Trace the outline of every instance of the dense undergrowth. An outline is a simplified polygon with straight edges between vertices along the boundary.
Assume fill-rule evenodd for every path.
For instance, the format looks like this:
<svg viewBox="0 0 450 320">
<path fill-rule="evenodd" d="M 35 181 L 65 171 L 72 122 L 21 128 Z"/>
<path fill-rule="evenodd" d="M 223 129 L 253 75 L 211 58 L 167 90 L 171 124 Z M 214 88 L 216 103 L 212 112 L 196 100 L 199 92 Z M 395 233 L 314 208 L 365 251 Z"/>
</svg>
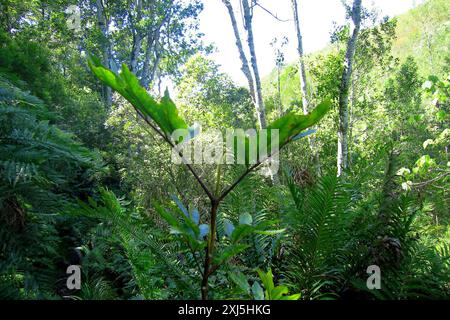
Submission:
<svg viewBox="0 0 450 320">
<path fill-rule="evenodd" d="M 315 153 L 320 161 L 319 168 L 306 138 L 287 144 L 280 154 L 280 169 L 275 177 L 252 172 L 222 199 L 215 218 L 216 230 L 211 233 L 210 200 L 186 167 L 171 163 L 170 148 L 135 111 L 127 101 L 133 102 L 126 90 L 114 95 L 114 102 L 110 108 L 103 101 L 104 90 L 89 68 L 85 58 L 56 14 L 50 21 L 54 37 L 39 32 L 40 25 L 20 20 L 24 12 L 12 11 L 17 17 L 13 31 L 2 22 L 0 44 L 0 299 L 200 299 L 202 292 L 203 264 L 212 234 L 216 242 L 217 258 L 211 262 L 208 284 L 210 299 L 450 299 L 450 245 L 448 190 L 449 186 L 448 129 L 450 100 L 448 54 L 441 46 L 448 40 L 448 25 L 442 25 L 442 8 L 449 9 L 443 0 L 430 0 L 399 19 L 368 29 L 357 58 L 352 98 L 349 169 L 343 177 L 336 177 L 337 114 L 336 105 L 346 37 L 344 28 L 335 34 L 335 43 L 324 51 L 307 57 L 312 100 L 316 105 L 329 98 L 331 110 L 316 126 Z M 249 91 L 238 86 L 199 50 L 183 50 L 184 68 L 177 68 L 167 57 L 160 72 L 174 75 L 178 90 L 175 100 L 180 117 L 190 124 L 198 121 L 212 128 L 252 128 L 256 122 Z M 266 79 L 265 96 L 269 120 L 287 117 L 301 109 L 296 66 L 287 65 L 281 74 L 282 93 L 273 87 L 273 77 Z M 223 191 L 248 169 L 244 166 L 195 165 L 194 169 L 208 188 Z M 430 18 L 421 22 L 428 29 L 424 43 L 415 41 L 419 31 L 406 32 L 406 26 L 423 10 Z M 78 291 L 66 288 L 67 266 L 81 264 L 82 286 Z M 381 271 L 381 289 L 369 290 L 366 284 L 368 266 L 377 265 Z M 94 31 L 83 40 L 86 50 L 99 54 L 98 35 Z M 127 46 L 124 41 L 118 49 L 124 56 Z M 56 45 L 57 41 L 66 43 L 65 50 Z M 156 122 L 162 130 L 172 127 Z M 52 38 L 45 44 L 39 37 Z M 427 43 L 437 50 L 426 50 Z M 161 105 L 172 105 L 163 98 Z M 160 96 L 156 89 L 151 96 Z"/>
</svg>

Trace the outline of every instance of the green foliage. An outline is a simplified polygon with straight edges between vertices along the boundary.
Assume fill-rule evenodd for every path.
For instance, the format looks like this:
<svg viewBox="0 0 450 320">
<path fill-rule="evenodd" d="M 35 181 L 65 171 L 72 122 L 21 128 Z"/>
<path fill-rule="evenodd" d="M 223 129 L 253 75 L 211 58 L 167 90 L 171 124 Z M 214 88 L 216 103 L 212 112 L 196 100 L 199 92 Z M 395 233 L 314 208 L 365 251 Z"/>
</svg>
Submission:
<svg viewBox="0 0 450 320">
<path fill-rule="evenodd" d="M 189 123 L 199 122 L 203 128 L 215 128 L 219 129 L 228 128 L 252 128 L 255 122 L 255 118 L 250 96 L 249 91 L 245 88 L 236 86 L 232 81 L 228 75 L 222 73 L 218 70 L 219 66 L 209 59 L 199 54 L 190 58 L 183 68 L 183 76 L 176 81 L 177 89 L 177 102 L 181 111 Z"/>
<path fill-rule="evenodd" d="M 98 157 L 80 144 L 74 141 L 72 135 L 68 134 L 49 124 L 46 118 L 48 114 L 42 102 L 17 88 L 4 79 L 0 79 L 0 113 L 1 121 L 5 124 L 0 131 L 0 138 L 2 142 L 0 146 L 1 182 L 1 200 L 6 201 L 10 199 L 23 199 L 25 206 L 37 207 L 50 213 L 60 209 L 62 203 L 69 201 L 67 195 L 80 196 L 84 187 L 87 191 L 93 182 L 92 171 L 98 170 L 100 163 Z M 73 185 L 78 185 L 77 189 L 78 194 L 74 192 Z"/>
<path fill-rule="evenodd" d="M 101 148 L 108 135 L 102 124 L 106 117 L 106 111 L 100 101 L 98 94 L 85 86 L 85 80 L 74 79 L 79 76 L 83 79 L 85 71 L 75 70 L 73 76 L 63 76 L 53 62 L 52 51 L 41 43 L 30 39 L 28 35 L 20 34 L 15 37 L 0 31 L 0 41 L 2 45 L 0 49 L 0 74 L 13 85 L 24 91 L 28 91 L 46 104 L 48 110 L 52 113 L 49 119 L 61 129 L 74 133 L 89 147 Z"/>
<path fill-rule="evenodd" d="M 10 37 L 7 33 L 0 31 L 0 41 L 2 45 L 0 48 L 0 72 L 6 75 L 18 85 L 26 83 L 27 88 L 35 95 L 47 102 L 59 101 L 58 96 L 63 90 L 62 83 L 54 80 L 61 78 L 59 74 L 53 71 L 50 58 L 50 52 L 44 47 L 36 42 L 28 41 L 24 35 L 17 38 Z"/>
<path fill-rule="evenodd" d="M 422 145 L 419 145 L 418 150 L 414 154 L 416 158 L 412 158 L 409 166 L 404 166 L 398 170 L 397 174 L 402 177 L 402 189 L 427 195 L 428 205 L 432 206 L 432 214 L 435 220 L 447 221 L 446 209 L 448 202 L 444 193 L 445 188 L 448 184 L 449 166 L 446 150 L 449 132 L 447 127 L 449 107 L 449 82 L 448 77 L 441 80 L 434 76 L 430 76 L 428 80 L 424 83 L 422 87 L 425 92 L 425 98 L 430 99 L 429 105 L 425 108 L 427 117 L 426 121 L 427 135 L 421 136 Z M 443 190 L 439 185 L 444 186 Z"/>
<path fill-rule="evenodd" d="M 450 237 L 448 209 L 449 170 L 448 147 L 449 102 L 448 5 L 444 0 L 429 0 L 395 19 L 379 18 L 375 12 L 364 11 L 362 31 L 357 42 L 349 95 L 349 167 L 345 178 L 336 178 L 338 111 L 335 107 L 339 98 L 349 25 L 335 27 L 330 47 L 304 57 L 307 82 L 310 113 L 303 115 L 297 62 L 284 65 L 282 52 L 276 47 L 276 68 L 262 83 L 269 130 L 279 130 L 280 161 L 287 174 L 248 174 L 254 169 L 249 162 L 251 134 L 245 136 L 246 166 L 194 164 L 188 168 L 172 164 L 168 156 L 174 143 L 169 136 L 180 128 L 193 132 L 196 121 L 207 129 L 252 128 L 255 124 L 254 106 L 248 90 L 234 83 L 213 60 L 201 54 L 209 50 L 202 43 L 197 18 L 203 7 L 201 1 L 59 1 L 4 1 L 0 7 L 0 279 L 0 299 L 198 299 L 202 297 L 217 299 L 295 300 L 300 299 L 450 299 Z M 82 290 L 69 290 L 66 286 L 66 266 L 76 264 L 82 267 Z M 65 10 L 70 4 L 79 4 L 82 31 L 69 30 Z M 374 265 L 381 268 L 381 290 L 367 289 L 367 267 Z M 173 100 L 160 89 L 167 79 L 177 86 L 177 98 Z M 108 86 L 120 93 L 108 100 Z M 85 51 L 102 57 L 89 59 L 86 66 Z M 99 8 L 108 21 L 99 21 Z M 191 172 L 203 185 L 193 183 Z M 161 138 L 151 131 L 156 128 Z"/>
<path fill-rule="evenodd" d="M 283 146 L 294 138 L 304 130 L 308 128 L 313 126 L 321 120 L 329 110 L 332 104 L 330 100 L 326 100 L 321 103 L 313 110 L 307 115 L 299 115 L 292 113 L 290 113 L 274 121 L 273 123 L 269 124 L 268 129 L 279 129 L 279 145 Z"/>
<path fill-rule="evenodd" d="M 186 123 L 179 115 L 176 107 L 166 92 L 164 96 L 159 103 L 155 101 L 139 83 L 139 81 L 135 75 L 129 71 L 128 67 L 123 63 L 120 75 L 115 74 L 101 65 L 100 60 L 94 57 L 89 60 L 89 65 L 93 73 L 103 82 L 121 94 L 125 98 L 139 111 L 145 116 L 149 117 L 156 122 L 160 129 L 168 136 L 178 129 L 187 129 Z"/>
<path fill-rule="evenodd" d="M 339 279 L 345 259 L 342 249 L 347 245 L 349 228 L 352 217 L 348 212 L 351 198 L 344 185 L 334 176 L 324 176 L 314 186 L 305 190 L 300 189 L 290 177 L 289 182 L 289 189 L 295 205 L 287 211 L 286 220 L 291 236 L 289 255 L 287 259 L 286 276 L 295 283 L 298 290 L 303 290 L 303 296 L 310 299 L 327 298 L 331 296 L 324 287 L 331 287 L 337 284 L 341 279 Z"/>
<path fill-rule="evenodd" d="M 134 294 L 148 299 L 152 299 L 175 296 L 183 293 L 183 297 L 195 297 L 194 286 L 192 282 L 195 277 L 191 272 L 190 268 L 194 268 L 193 261 L 181 261 L 180 255 L 186 254 L 183 248 L 180 252 L 166 241 L 165 237 L 154 229 L 154 224 L 143 216 L 132 212 L 128 212 L 112 192 L 104 189 L 100 189 L 101 203 L 90 198 L 87 203 L 79 201 L 78 206 L 71 210 L 71 216 L 85 216 L 100 219 L 111 224 L 114 236 L 118 237 L 120 246 L 125 250 L 125 254 L 132 268 L 133 275 L 137 290 Z M 166 285 L 174 289 L 170 292 L 165 291 Z M 160 278 L 161 273 L 165 276 Z"/>
<path fill-rule="evenodd" d="M 286 296 L 284 295 L 288 294 L 288 288 L 282 285 L 276 286 L 274 284 L 272 271 L 270 270 L 266 273 L 258 269 L 257 271 L 262 282 L 265 288 L 264 296 L 266 300 L 298 300 L 301 296 L 301 294 L 297 294 Z"/>
<path fill-rule="evenodd" d="M 228 226 L 225 232 L 226 238 L 224 239 L 224 245 L 220 245 L 217 250 L 216 254 L 212 257 L 212 261 L 216 268 L 228 262 L 232 259 L 236 257 L 250 247 L 246 240 L 253 234 L 259 234 L 269 236 L 277 235 L 285 231 L 281 229 L 277 230 L 270 229 L 275 221 L 265 220 L 258 223 L 254 223 L 251 214 L 245 213 L 239 217 L 239 223 L 236 227 L 229 220 L 225 219 L 224 223 Z M 206 224 L 200 224 L 199 215 L 195 208 L 190 214 L 185 206 L 174 196 L 177 207 L 176 214 L 172 214 L 155 203 L 156 210 L 163 219 L 167 222 L 170 227 L 170 233 L 179 237 L 180 243 L 185 243 L 193 255 L 202 257 L 202 251 L 207 245 L 207 238 L 210 237 L 210 227 Z"/>
<path fill-rule="evenodd" d="M 3 125 L 0 130 L 0 233 L 1 251 L 0 276 L 2 285 L 1 298 L 19 299 L 32 299 L 57 298 L 57 284 L 63 270 L 59 269 L 64 262 L 67 253 L 66 248 L 59 250 L 64 244 L 64 240 L 60 233 L 61 225 L 65 221 L 58 215 L 65 207 L 73 205 L 75 198 L 82 197 L 91 192 L 95 182 L 95 175 L 101 163 L 97 155 L 91 152 L 73 139 L 72 135 L 64 132 L 48 122 L 50 115 L 41 100 L 18 88 L 0 76 L 0 120 Z"/>
<path fill-rule="evenodd" d="M 380 205 L 374 205 L 373 198 L 368 204 L 361 200 L 350 205 L 351 185 L 338 182 L 335 177 L 324 177 L 314 187 L 301 191 L 291 180 L 290 187 L 294 205 L 293 211 L 288 211 L 287 224 L 292 227 L 287 230 L 293 240 L 288 243 L 286 265 L 282 267 L 287 278 L 297 290 L 302 290 L 302 296 L 308 299 L 325 299 L 365 297 L 369 295 L 383 299 L 406 299 L 443 298 L 448 297 L 448 289 L 444 283 L 448 277 L 448 259 L 446 246 L 434 241 L 420 239 L 417 235 L 422 233 L 418 217 L 426 213 L 414 206 L 413 198 L 403 195 L 397 198 L 393 191 L 399 187 L 394 183 L 388 184 L 389 188 L 383 196 Z M 382 290 L 367 290 L 365 269 L 372 264 L 381 267 Z"/>
<path fill-rule="evenodd" d="M 170 99 L 167 92 L 159 104 L 156 102 L 139 83 L 138 79 L 129 70 L 126 65 L 122 66 L 121 74 L 118 75 L 102 66 L 100 62 L 97 58 L 91 58 L 89 61 L 90 68 L 99 79 L 117 91 L 135 107 L 138 111 L 154 120 L 161 130 L 168 136 L 178 129 L 187 129 L 186 123 L 178 114 L 176 106 Z M 307 128 L 312 126 L 320 121 L 331 107 L 331 101 L 327 100 L 319 104 L 309 115 L 298 115 L 291 113 L 280 118 L 275 121 L 268 126 L 269 131 L 275 129 L 279 130 L 279 144 L 281 148 L 302 131 Z M 246 163 L 248 163 L 249 138 L 245 137 L 246 157 Z M 270 140 L 267 144 L 271 145 Z M 259 151 L 259 142 L 257 149 Z"/>
<path fill-rule="evenodd" d="M 243 292 L 248 296 L 250 296 L 255 300 L 300 300 L 301 294 L 288 295 L 289 291 L 288 287 L 284 285 L 275 286 L 272 271 L 269 267 L 267 274 L 259 269 L 256 270 L 258 274 L 259 278 L 263 285 L 265 290 L 264 291 L 260 284 L 257 280 L 254 280 L 251 287 L 245 275 L 239 272 L 230 272 L 229 277 L 239 288 Z"/>
<path fill-rule="evenodd" d="M 397 38 L 393 46 L 393 54 L 403 60 L 409 55 L 413 55 L 417 58 L 420 74 L 423 76 L 434 74 L 440 77 L 449 72 L 448 60 L 449 56 L 448 49 L 448 39 L 449 27 L 447 23 L 450 10 L 448 4 L 445 0 L 429 0 L 397 18 L 398 21 L 396 30 Z"/>
</svg>

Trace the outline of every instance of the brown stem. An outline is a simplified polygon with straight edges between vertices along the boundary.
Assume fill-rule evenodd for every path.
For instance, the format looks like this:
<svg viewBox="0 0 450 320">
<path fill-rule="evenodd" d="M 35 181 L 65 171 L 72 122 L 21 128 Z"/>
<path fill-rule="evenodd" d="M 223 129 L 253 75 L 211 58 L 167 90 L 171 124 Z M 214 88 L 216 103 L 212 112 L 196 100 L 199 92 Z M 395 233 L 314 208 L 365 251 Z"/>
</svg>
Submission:
<svg viewBox="0 0 450 320">
<path fill-rule="evenodd" d="M 215 238 L 216 232 L 216 228 L 217 210 L 220 202 L 216 200 L 211 200 L 211 214 L 210 233 L 207 246 L 205 250 L 205 255 L 204 268 L 201 286 L 201 290 L 202 300 L 208 300 L 208 292 L 209 286 L 208 281 L 211 274 L 211 264 L 214 251 Z"/>
<path fill-rule="evenodd" d="M 257 163 L 250 167 L 246 169 L 246 170 L 239 178 L 235 180 L 235 182 L 226 189 L 225 190 L 220 196 L 219 199 L 220 201 L 224 199 L 242 180 L 253 170 L 257 168 L 262 162 L 257 162 Z"/>
<path fill-rule="evenodd" d="M 272 153 L 264 158 L 264 159 L 260 160 L 252 166 L 246 169 L 246 171 L 236 180 L 226 189 L 222 193 L 218 198 L 219 202 L 223 200 L 243 179 L 251 172 L 260 166 L 263 162 L 267 160 L 271 157 L 280 152 L 282 148 L 288 144 L 291 140 L 290 138 L 287 142 L 280 146 L 279 150 L 275 152 Z"/>
<path fill-rule="evenodd" d="M 417 183 L 412 183 L 412 186 L 415 187 L 421 188 L 433 183 L 450 175 L 450 172 L 446 172 L 430 180 Z"/>
<path fill-rule="evenodd" d="M 187 167 L 194 177 L 196 179 L 211 201 L 215 200 L 214 196 L 213 195 L 200 177 L 194 169 L 186 160 L 183 155 L 181 151 L 177 150 L 178 154 L 181 158 L 183 162 Z M 135 107 L 133 106 L 136 111 L 147 124 L 155 131 L 173 148 L 175 148 L 175 146 L 166 135 L 162 132 L 143 114 Z"/>
<path fill-rule="evenodd" d="M 207 246 L 205 250 L 205 254 L 204 269 L 202 274 L 202 278 L 201 289 L 202 300 L 208 300 L 208 283 L 209 277 L 212 272 L 211 267 L 212 258 L 214 250 L 215 239 L 216 229 L 217 211 L 220 201 L 214 197 L 190 164 L 187 163 L 181 151 L 178 151 L 178 153 L 182 159 L 184 164 L 186 165 L 203 189 L 211 201 L 211 228 Z M 143 114 L 139 110 L 133 106 L 137 112 L 149 126 L 153 129 L 173 148 L 175 147 L 173 143 L 169 140 L 165 134 L 161 131 Z M 194 252 L 193 251 L 194 259 L 196 259 Z"/>
</svg>

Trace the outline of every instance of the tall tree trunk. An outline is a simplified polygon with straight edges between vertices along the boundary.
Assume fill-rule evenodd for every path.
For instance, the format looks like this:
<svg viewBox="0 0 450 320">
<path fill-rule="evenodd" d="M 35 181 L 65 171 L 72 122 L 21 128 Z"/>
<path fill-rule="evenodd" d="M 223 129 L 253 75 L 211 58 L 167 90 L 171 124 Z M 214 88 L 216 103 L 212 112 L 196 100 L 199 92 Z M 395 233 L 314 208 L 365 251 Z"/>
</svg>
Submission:
<svg viewBox="0 0 450 320">
<path fill-rule="evenodd" d="M 337 167 L 338 172 L 337 175 L 341 176 L 348 166 L 348 104 L 350 80 L 352 72 L 352 68 L 358 35 L 360 30 L 361 20 L 361 0 L 354 0 L 352 11 L 353 31 L 351 36 L 348 41 L 344 64 L 344 68 L 341 81 L 339 99 L 339 117 L 338 140 Z"/>
<path fill-rule="evenodd" d="M 133 37 L 133 45 L 131 53 L 130 62 L 130 71 L 134 73 L 136 73 L 138 61 L 138 58 L 140 53 L 142 41 L 142 37 L 140 33 L 138 31 Z"/>
<path fill-rule="evenodd" d="M 283 115 L 282 101 L 281 92 L 281 66 L 279 65 L 277 65 L 277 91 L 278 97 L 277 95 L 278 105 L 280 117 Z"/>
<path fill-rule="evenodd" d="M 398 161 L 397 161 L 400 154 L 399 150 L 395 149 L 395 142 L 396 144 L 395 137 L 389 152 L 385 170 L 385 175 L 383 184 L 382 189 L 381 200 L 378 215 L 379 219 L 385 227 L 392 222 L 391 219 L 392 217 L 390 213 L 393 212 L 392 206 L 395 205 L 395 198 L 397 185 L 395 180 L 397 169 Z"/>
<path fill-rule="evenodd" d="M 144 60 L 140 81 L 141 85 L 145 88 L 149 88 L 148 87 L 154 79 L 157 68 L 160 61 L 161 55 L 159 44 L 159 37 L 161 30 L 162 26 L 169 21 L 171 15 L 171 11 L 174 0 L 170 0 L 169 4 L 169 8 L 166 10 L 166 14 L 159 24 L 148 30 L 147 37 L 147 43 Z M 150 65 L 154 56 L 153 67 L 151 69 Z"/>
<path fill-rule="evenodd" d="M 2 28 L 9 34 L 11 34 L 11 30 L 12 28 L 11 24 L 10 5 L 9 1 L 1 1 L 0 4 L 0 23 Z"/>
<path fill-rule="evenodd" d="M 233 8 L 229 0 L 222 0 L 228 11 L 230 18 L 235 37 L 236 41 L 236 45 L 238 49 L 241 62 L 241 69 L 247 80 L 250 92 L 254 104 L 256 104 L 256 98 L 255 93 L 254 82 L 253 78 L 248 62 L 247 58 L 244 51 L 237 24 L 236 18 L 234 13 Z"/>
<path fill-rule="evenodd" d="M 300 82 L 302 97 L 302 105 L 304 114 L 308 113 L 307 85 L 306 76 L 306 70 L 304 62 L 304 53 L 302 40 L 302 36 L 300 26 L 300 22 L 298 13 L 298 9 L 297 0 L 292 0 L 292 8 L 294 16 L 294 20 L 296 31 L 298 43 L 297 49 L 299 56 L 299 69 L 298 67 L 299 73 Z"/>
<path fill-rule="evenodd" d="M 161 53 L 158 48 L 158 42 L 155 46 L 155 60 L 151 71 L 148 76 L 148 78 L 149 84 L 153 82 L 155 78 L 157 72 L 161 57 Z M 160 83 L 159 86 L 160 87 Z M 160 88 L 159 89 L 160 92 Z"/>
<path fill-rule="evenodd" d="M 300 25 L 300 20 L 298 12 L 298 5 L 297 0 L 291 0 L 297 37 L 297 49 L 299 57 L 299 61 L 298 70 L 299 74 L 300 86 L 302 98 L 302 108 L 304 115 L 308 114 L 309 110 L 308 111 L 309 106 L 307 86 L 306 71 L 304 60 L 304 52 L 303 48 L 302 35 Z M 312 155 L 312 160 L 314 164 L 317 175 L 320 175 L 321 170 L 320 163 L 319 155 L 316 149 L 315 144 L 315 138 L 311 135 L 308 139 L 310 148 Z"/>
<path fill-rule="evenodd" d="M 266 128 L 266 123 L 265 108 L 263 99 L 262 94 L 262 89 L 260 77 L 257 62 L 252 26 L 252 9 L 249 4 L 248 0 L 242 0 L 243 9 L 244 13 L 244 26 L 247 32 L 247 40 L 250 52 L 251 59 L 251 63 L 253 71 L 255 83 L 256 110 L 258 115 L 259 125 L 261 129 Z"/>
<path fill-rule="evenodd" d="M 141 49 L 142 42 L 143 38 L 139 24 L 142 18 L 142 0 L 136 0 L 137 21 L 133 21 L 133 18 L 131 12 L 131 8 L 129 14 L 131 25 L 133 37 L 133 42 L 130 59 L 130 70 L 134 73 L 136 73 L 137 69 L 138 60 Z"/>
<path fill-rule="evenodd" d="M 349 128 L 348 139 L 350 143 L 349 142 L 348 151 L 348 167 L 351 171 L 352 165 L 352 161 L 351 156 L 352 152 L 353 130 L 354 119 L 353 115 L 356 105 L 356 91 L 355 80 L 358 76 L 354 74 L 351 79 L 351 89 L 350 87 L 351 93 L 351 99 L 350 97 L 351 102 L 349 112 Z"/>
<path fill-rule="evenodd" d="M 108 34 L 108 24 L 102 0 L 96 0 L 96 5 L 98 24 L 103 37 L 101 45 L 102 49 L 102 62 L 106 67 L 111 68 L 110 58 L 111 60 L 110 51 L 111 51 L 110 46 Z M 103 97 L 105 105 L 109 109 L 112 105 L 112 92 L 110 86 L 103 85 Z"/>
<path fill-rule="evenodd" d="M 153 50 L 153 45 L 155 41 L 155 38 L 153 37 L 153 33 L 149 33 L 147 37 L 147 44 L 145 54 L 143 67 L 140 81 L 142 86 L 146 89 L 150 83 L 149 75 L 150 71 L 150 64 L 152 56 Z"/>
</svg>

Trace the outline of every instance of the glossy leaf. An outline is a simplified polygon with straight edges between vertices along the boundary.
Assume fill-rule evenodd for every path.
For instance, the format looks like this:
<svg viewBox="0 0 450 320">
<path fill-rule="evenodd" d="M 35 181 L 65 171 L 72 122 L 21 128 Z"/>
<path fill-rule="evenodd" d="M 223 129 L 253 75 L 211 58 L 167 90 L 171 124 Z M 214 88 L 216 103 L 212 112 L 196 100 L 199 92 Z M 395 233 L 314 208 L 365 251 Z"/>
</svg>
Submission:
<svg viewBox="0 0 450 320">
<path fill-rule="evenodd" d="M 124 63 L 120 73 L 116 74 L 102 65 L 99 59 L 91 56 L 88 60 L 88 64 L 95 76 L 105 84 L 109 86 L 120 94 L 134 106 L 138 110 L 143 114 L 151 118 L 167 136 L 179 129 L 187 129 L 188 127 L 184 120 L 179 116 L 177 108 L 170 98 L 167 90 L 159 103 L 150 96 L 146 89 L 141 86 L 137 78 L 128 68 Z"/>
<path fill-rule="evenodd" d="M 301 298 L 301 294 L 299 293 L 297 294 L 295 294 L 287 296 L 283 296 L 278 300 L 299 300 Z"/>
<path fill-rule="evenodd" d="M 209 225 L 203 224 L 202 223 L 199 227 L 199 235 L 200 239 L 204 239 L 203 238 L 208 235 L 209 231 Z"/>
<path fill-rule="evenodd" d="M 317 131 L 313 129 L 303 132 L 302 131 L 316 124 L 322 119 L 332 106 L 331 100 L 325 100 L 307 115 L 299 115 L 293 112 L 289 113 L 284 116 L 279 118 L 270 124 L 267 128 L 267 141 L 260 141 L 260 135 L 256 134 L 256 144 L 251 142 L 251 138 L 242 131 L 236 131 L 234 137 L 234 142 L 233 144 L 235 161 L 237 160 L 238 154 L 237 150 L 240 148 L 245 150 L 245 163 L 247 166 L 256 162 L 250 162 L 250 148 L 256 148 L 256 160 L 261 162 L 267 159 L 260 157 L 260 151 L 262 147 L 262 143 L 266 144 L 265 150 L 267 151 L 267 155 L 270 155 L 281 147 L 292 141 L 297 140 Z M 278 129 L 278 141 L 272 141 L 272 134 L 274 129 Z"/>
<path fill-rule="evenodd" d="M 233 232 L 235 228 L 233 224 L 227 219 L 224 220 L 224 224 L 225 234 L 229 237 L 231 237 Z"/>
<path fill-rule="evenodd" d="M 189 217 L 189 214 L 187 209 L 184 205 L 179 199 L 176 195 L 171 195 L 171 197 L 175 203 L 176 203 L 178 207 L 183 213 L 186 217 Z"/>
<path fill-rule="evenodd" d="M 283 295 L 288 294 L 288 289 L 286 286 L 280 285 L 281 286 L 274 287 L 272 291 L 271 292 L 271 300 L 280 300 Z"/>
<path fill-rule="evenodd" d="M 252 284 L 251 290 L 255 300 L 264 300 L 264 292 L 260 284 L 256 281 Z"/>
<path fill-rule="evenodd" d="M 266 273 L 259 269 L 257 269 L 257 272 L 265 288 L 265 298 L 266 300 L 270 300 L 271 298 L 271 293 L 274 288 L 273 275 L 271 270 L 269 267 L 269 271 Z"/>
<path fill-rule="evenodd" d="M 229 276 L 232 281 L 236 284 L 237 284 L 240 289 L 246 293 L 249 293 L 250 289 L 250 286 L 246 277 L 243 273 L 239 272 L 229 272 Z"/>
<path fill-rule="evenodd" d="M 254 228 L 252 226 L 245 224 L 239 224 L 234 230 L 231 236 L 231 240 L 236 243 L 237 242 L 246 236 L 250 234 L 254 231 Z"/>
<path fill-rule="evenodd" d="M 320 121 L 325 115 L 332 106 L 331 100 L 326 100 L 321 103 L 313 110 L 309 114 L 305 115 L 298 115 L 292 112 L 276 120 L 268 126 L 268 129 L 279 129 L 279 142 L 280 146 L 281 146 L 287 143 L 293 138 L 304 130 L 314 125 Z"/>
<path fill-rule="evenodd" d="M 174 227 L 179 228 L 180 224 L 178 220 L 171 214 L 168 212 L 163 208 L 157 204 L 155 202 L 154 206 L 156 210 L 163 219 L 172 227 Z"/>
<path fill-rule="evenodd" d="M 293 140 L 291 141 L 295 141 L 308 136 L 317 132 L 317 129 L 312 129 L 302 132 L 291 139 Z"/>
<path fill-rule="evenodd" d="M 268 271 L 269 272 L 265 273 L 259 269 L 256 270 L 265 288 L 264 295 L 265 300 L 298 300 L 301 296 L 300 294 L 296 294 L 287 296 L 288 292 L 288 288 L 284 285 L 274 286 L 273 275 L 270 267 Z"/>
<path fill-rule="evenodd" d="M 253 225 L 252 224 L 253 220 L 252 216 L 248 213 L 244 213 L 240 215 L 239 220 L 239 224 Z"/>
<path fill-rule="evenodd" d="M 198 225 L 200 221 L 200 215 L 198 209 L 195 208 L 191 213 L 191 217 L 194 223 L 196 223 Z"/>
</svg>

